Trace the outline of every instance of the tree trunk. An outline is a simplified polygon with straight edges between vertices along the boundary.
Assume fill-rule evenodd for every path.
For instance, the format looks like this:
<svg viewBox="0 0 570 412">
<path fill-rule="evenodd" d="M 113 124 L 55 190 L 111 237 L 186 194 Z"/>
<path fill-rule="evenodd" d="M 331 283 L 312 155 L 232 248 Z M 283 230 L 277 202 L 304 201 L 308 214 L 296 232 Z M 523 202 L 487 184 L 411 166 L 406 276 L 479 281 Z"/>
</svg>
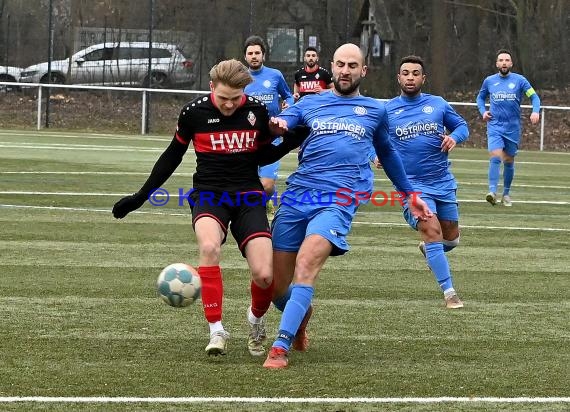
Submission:
<svg viewBox="0 0 570 412">
<path fill-rule="evenodd" d="M 431 90 L 433 94 L 443 95 L 445 91 L 447 80 L 447 70 L 448 62 L 446 57 L 447 41 L 448 40 L 447 33 L 447 3 L 443 0 L 432 0 L 432 35 L 430 44 L 431 50 L 431 67 L 430 74 Z"/>
</svg>

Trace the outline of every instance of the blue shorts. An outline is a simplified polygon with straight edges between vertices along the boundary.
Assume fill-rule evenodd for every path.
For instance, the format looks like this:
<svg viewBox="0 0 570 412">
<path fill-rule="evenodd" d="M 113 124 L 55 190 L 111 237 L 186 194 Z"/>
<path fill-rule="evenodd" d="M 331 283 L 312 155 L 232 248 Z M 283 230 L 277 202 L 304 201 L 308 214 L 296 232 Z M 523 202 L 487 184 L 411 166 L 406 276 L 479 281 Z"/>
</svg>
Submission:
<svg viewBox="0 0 570 412">
<path fill-rule="evenodd" d="M 488 132 L 488 151 L 491 152 L 498 149 L 502 149 L 506 154 L 512 157 L 516 156 L 518 149 L 518 142 L 510 139 L 503 134 L 497 131 Z"/>
<path fill-rule="evenodd" d="M 347 252 L 350 248 L 346 238 L 351 229 L 351 224 L 357 209 L 354 203 L 347 205 L 340 205 L 335 202 L 325 201 L 318 201 L 318 199 L 327 199 L 329 197 L 315 190 L 307 190 L 313 194 L 313 199 L 317 199 L 314 203 L 282 202 L 279 207 L 272 222 L 273 249 L 278 251 L 297 252 L 305 238 L 310 235 L 319 235 L 328 240 L 334 246 L 330 256 L 342 255 Z M 299 200 L 305 196 L 297 196 Z"/>
<path fill-rule="evenodd" d="M 443 220 L 459 222 L 459 210 L 455 190 L 449 192 L 447 196 L 437 197 L 422 193 L 421 197 L 427 204 L 432 212 L 437 215 L 439 221 Z M 418 219 L 414 218 L 409 209 L 407 201 L 404 202 L 403 213 L 404 217 L 407 222 L 414 230 L 418 230 L 417 226 L 418 224 Z"/>
<path fill-rule="evenodd" d="M 280 165 L 280 161 L 264 166 L 260 166 L 258 169 L 258 173 L 260 178 L 269 178 L 275 180 L 277 180 L 278 177 L 278 173 Z"/>
</svg>

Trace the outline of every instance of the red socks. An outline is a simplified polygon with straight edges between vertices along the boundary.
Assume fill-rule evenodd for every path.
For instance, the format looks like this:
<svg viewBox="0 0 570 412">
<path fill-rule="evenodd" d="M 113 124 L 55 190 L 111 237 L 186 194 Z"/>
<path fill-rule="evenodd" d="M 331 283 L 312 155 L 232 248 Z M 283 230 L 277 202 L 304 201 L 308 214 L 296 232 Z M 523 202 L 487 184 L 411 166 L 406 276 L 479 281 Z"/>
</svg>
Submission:
<svg viewBox="0 0 570 412">
<path fill-rule="evenodd" d="M 201 295 L 204 312 L 206 318 L 209 323 L 214 323 L 222 320 L 222 311 L 223 291 L 222 274 L 220 266 L 199 266 L 198 273 L 201 279 Z M 252 281 L 250 286 L 252 303 L 252 314 L 258 318 L 262 317 L 267 311 L 271 305 L 273 289 L 273 283 L 264 289 L 260 287 Z"/>
<path fill-rule="evenodd" d="M 198 269 L 198 273 L 201 279 L 201 295 L 204 312 L 206 318 L 209 323 L 213 323 L 222 320 L 222 310 L 223 288 L 221 268 L 218 266 L 200 266 Z"/>
<path fill-rule="evenodd" d="M 262 317 L 267 311 L 271 305 L 273 289 L 273 283 L 264 289 L 260 287 L 254 282 L 252 280 L 251 285 L 252 311 L 253 315 L 258 318 Z"/>
</svg>

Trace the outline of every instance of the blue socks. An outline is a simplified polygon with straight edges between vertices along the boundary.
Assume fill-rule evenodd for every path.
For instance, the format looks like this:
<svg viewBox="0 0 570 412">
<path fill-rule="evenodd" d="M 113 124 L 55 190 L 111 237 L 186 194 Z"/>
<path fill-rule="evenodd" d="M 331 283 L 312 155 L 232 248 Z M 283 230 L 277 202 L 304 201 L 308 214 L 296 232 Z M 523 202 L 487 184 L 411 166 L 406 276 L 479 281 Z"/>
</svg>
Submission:
<svg viewBox="0 0 570 412">
<path fill-rule="evenodd" d="M 289 351 L 290 347 L 300 325 L 311 303 L 314 292 L 314 287 L 302 285 L 293 285 L 290 289 L 291 293 L 289 301 L 286 304 L 282 316 L 276 341 L 274 342 L 272 346 L 281 348 Z"/>
<path fill-rule="evenodd" d="M 489 192 L 497 193 L 497 189 L 500 176 L 500 171 L 501 159 L 498 157 L 492 157 L 490 159 L 488 175 L 489 187 Z M 508 163 L 503 161 L 503 195 L 509 195 L 510 189 L 514 176 L 515 169 L 514 162 Z"/>
<path fill-rule="evenodd" d="M 444 252 L 444 248 L 442 242 L 425 243 L 426 258 L 428 265 L 432 271 L 440 287 L 444 292 L 449 289 L 453 289 L 453 286 L 449 264 Z"/>
<path fill-rule="evenodd" d="M 515 167 L 514 166 L 514 162 L 512 163 L 505 163 L 507 162 L 503 163 L 504 170 L 503 175 L 504 182 L 503 189 L 503 195 L 509 195 L 510 189 L 514 176 Z"/>
<path fill-rule="evenodd" d="M 489 189 L 490 192 L 496 193 L 500 174 L 500 169 L 501 159 L 498 157 L 491 157 L 490 161 L 488 173 Z"/>
</svg>

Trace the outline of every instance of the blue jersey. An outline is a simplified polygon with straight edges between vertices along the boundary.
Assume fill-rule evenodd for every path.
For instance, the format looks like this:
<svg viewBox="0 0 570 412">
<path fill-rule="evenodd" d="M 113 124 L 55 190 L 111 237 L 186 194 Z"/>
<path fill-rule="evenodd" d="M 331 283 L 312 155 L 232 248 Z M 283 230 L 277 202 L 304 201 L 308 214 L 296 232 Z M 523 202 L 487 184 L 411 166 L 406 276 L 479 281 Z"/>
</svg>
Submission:
<svg viewBox="0 0 570 412">
<path fill-rule="evenodd" d="M 388 114 L 390 136 L 402 159 L 408 178 L 417 190 L 423 193 L 439 196 L 457 187 L 454 177 L 450 170 L 450 163 L 448 159 L 448 152 L 441 152 L 442 134 L 448 134 L 459 144 L 468 138 L 469 132 L 465 120 L 441 97 L 423 93 L 416 97 L 399 96 L 387 102 L 386 107 Z"/>
<path fill-rule="evenodd" d="M 260 70 L 249 70 L 254 82 L 246 86 L 244 90 L 246 94 L 253 96 L 264 103 L 268 108 L 269 116 L 276 116 L 280 111 L 280 107 L 279 98 L 286 100 L 289 105 L 294 104 L 294 99 L 289 87 L 280 71 L 269 67 L 262 66 Z"/>
<path fill-rule="evenodd" d="M 404 172 L 400 158 L 390 142 L 388 132 L 386 111 L 383 104 L 373 98 L 360 96 L 351 97 L 339 96 L 330 90 L 304 98 L 281 113 L 279 117 L 287 121 L 289 129 L 301 124 L 309 126 L 311 130 L 309 135 L 300 147 L 298 169 L 288 178 L 287 183 L 291 188 L 310 188 L 331 192 L 346 189 L 352 193 L 359 191 L 371 192 L 373 186 L 373 172 L 370 166 L 369 157 L 373 145 L 388 176 L 400 191 L 411 192 L 413 190 Z"/>
<path fill-rule="evenodd" d="M 502 76 L 498 73 L 487 77 L 484 81 L 477 97 L 477 103 L 479 111 L 481 115 L 486 111 L 485 102 L 488 96 L 490 103 L 490 112 L 492 117 L 488 123 L 488 133 L 493 134 L 493 132 L 503 135 L 507 135 L 509 139 L 518 142 L 520 138 L 521 120 L 521 110 L 520 106 L 524 95 L 530 98 L 533 106 L 533 112 L 540 112 L 540 99 L 526 78 L 520 74 L 514 73 L 510 73 L 506 76 Z"/>
</svg>

